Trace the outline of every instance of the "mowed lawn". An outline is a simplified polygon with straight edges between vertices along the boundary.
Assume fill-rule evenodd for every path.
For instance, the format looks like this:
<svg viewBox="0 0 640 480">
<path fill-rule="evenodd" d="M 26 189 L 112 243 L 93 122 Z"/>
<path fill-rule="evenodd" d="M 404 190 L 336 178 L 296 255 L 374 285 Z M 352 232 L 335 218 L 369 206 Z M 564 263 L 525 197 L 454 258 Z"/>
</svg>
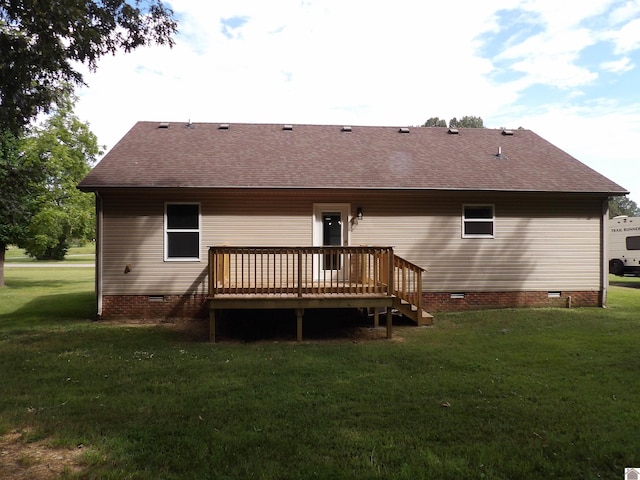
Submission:
<svg viewBox="0 0 640 480">
<path fill-rule="evenodd" d="M 21 431 L 24 442 L 76 449 L 81 445 L 80 471 L 69 469 L 62 478 L 131 479 L 296 479 L 317 478 L 444 479 L 623 478 L 624 467 L 640 467 L 640 288 L 611 286 L 608 309 L 525 309 L 437 315 L 433 327 L 396 326 L 392 341 L 352 326 L 300 344 L 289 340 L 296 336 L 287 314 L 281 330 L 247 343 L 229 334 L 225 343 L 207 344 L 204 329 L 93 323 L 93 268 L 6 268 L 7 287 L 0 290 L 0 435 Z M 257 325 L 260 320 L 246 319 L 245 329 Z"/>
</svg>

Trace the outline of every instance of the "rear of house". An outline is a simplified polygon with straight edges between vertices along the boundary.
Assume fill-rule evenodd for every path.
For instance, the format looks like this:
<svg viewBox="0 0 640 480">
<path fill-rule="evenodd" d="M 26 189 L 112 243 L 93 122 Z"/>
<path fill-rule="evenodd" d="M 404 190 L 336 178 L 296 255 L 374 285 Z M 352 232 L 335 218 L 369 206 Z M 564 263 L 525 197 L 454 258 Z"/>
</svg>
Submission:
<svg viewBox="0 0 640 480">
<path fill-rule="evenodd" d="M 428 312 L 511 306 L 564 305 L 570 298 L 573 305 L 598 306 L 606 301 L 608 262 L 605 254 L 608 196 L 626 194 L 625 190 L 528 130 L 367 127 L 249 124 L 174 124 L 143 122 L 137 123 L 81 183 L 79 189 L 96 193 L 98 214 L 97 287 L 99 317 L 162 318 L 206 315 L 217 265 L 210 265 L 210 247 L 390 247 L 395 255 L 420 269 L 420 304 Z M 326 250 L 309 269 L 345 280 L 353 271 L 354 250 Z M 227 267 L 221 285 L 234 281 Z M 275 276 L 283 267 L 261 268 Z M 234 269 L 249 271 L 238 263 Z"/>
</svg>

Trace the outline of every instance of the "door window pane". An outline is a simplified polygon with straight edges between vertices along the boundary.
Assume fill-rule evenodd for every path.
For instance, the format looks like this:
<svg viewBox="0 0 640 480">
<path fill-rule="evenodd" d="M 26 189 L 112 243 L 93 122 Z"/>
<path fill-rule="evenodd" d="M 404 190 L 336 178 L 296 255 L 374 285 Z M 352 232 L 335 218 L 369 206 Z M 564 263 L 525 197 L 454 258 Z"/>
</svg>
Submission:
<svg viewBox="0 0 640 480">
<path fill-rule="evenodd" d="M 342 226 L 341 213 L 323 213 L 323 246 L 342 246 Z M 324 255 L 324 270 L 341 270 L 341 259 L 339 254 L 333 253 Z"/>
</svg>

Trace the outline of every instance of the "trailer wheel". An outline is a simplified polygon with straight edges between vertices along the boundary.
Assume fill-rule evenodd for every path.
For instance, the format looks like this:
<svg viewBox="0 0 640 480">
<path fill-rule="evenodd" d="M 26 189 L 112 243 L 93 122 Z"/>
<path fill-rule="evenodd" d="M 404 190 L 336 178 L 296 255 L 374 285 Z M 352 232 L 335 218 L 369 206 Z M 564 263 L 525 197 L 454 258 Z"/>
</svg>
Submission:
<svg viewBox="0 0 640 480">
<path fill-rule="evenodd" d="M 618 259 L 612 259 L 609 263 L 609 273 L 612 274 L 619 276 L 622 276 L 624 272 L 624 265 L 622 261 Z"/>
</svg>

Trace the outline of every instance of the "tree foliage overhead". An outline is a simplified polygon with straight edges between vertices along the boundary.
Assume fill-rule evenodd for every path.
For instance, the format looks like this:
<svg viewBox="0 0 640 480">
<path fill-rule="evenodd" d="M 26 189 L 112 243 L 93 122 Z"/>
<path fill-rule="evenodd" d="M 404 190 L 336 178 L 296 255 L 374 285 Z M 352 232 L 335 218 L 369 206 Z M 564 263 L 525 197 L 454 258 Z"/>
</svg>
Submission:
<svg viewBox="0 0 640 480">
<path fill-rule="evenodd" d="M 471 116 L 464 116 L 459 120 L 455 117 L 449 120 L 448 127 L 451 128 L 484 128 L 483 121 L 481 117 Z M 443 119 L 438 118 L 440 117 L 431 117 L 421 126 L 426 127 L 447 127 L 447 122 Z"/>
<path fill-rule="evenodd" d="M 0 50 L 2 58 L 0 65 L 0 130 L 16 134 L 40 112 L 48 112 L 52 105 L 63 98 L 72 86 L 82 83 L 82 74 L 75 69 L 76 61 L 85 64 L 92 70 L 96 68 L 98 60 L 106 54 L 114 54 L 120 50 L 128 52 L 140 46 L 153 43 L 173 45 L 172 35 L 178 30 L 172 11 L 163 5 L 160 0 L 131 1 L 123 0 L 58 0 L 54 1 L 32 0 L 0 0 Z"/>
<path fill-rule="evenodd" d="M 19 244 L 24 247 L 27 254 L 38 259 L 62 260 L 73 240 L 84 241 L 94 238 L 94 198 L 92 194 L 80 192 L 76 187 L 102 153 L 95 135 L 91 132 L 88 124 L 81 122 L 73 112 L 74 97 L 67 97 L 46 121 L 33 129 L 24 141 L 24 155 L 30 164 L 40 165 L 44 180 L 38 186 L 33 201 L 33 214 L 27 228 L 27 237 Z"/>
<path fill-rule="evenodd" d="M 625 196 L 617 196 L 615 197 L 610 197 L 609 202 L 609 214 L 610 218 L 618 216 L 625 215 L 631 217 L 636 217 L 640 216 L 640 207 L 632 200 Z"/>
</svg>

